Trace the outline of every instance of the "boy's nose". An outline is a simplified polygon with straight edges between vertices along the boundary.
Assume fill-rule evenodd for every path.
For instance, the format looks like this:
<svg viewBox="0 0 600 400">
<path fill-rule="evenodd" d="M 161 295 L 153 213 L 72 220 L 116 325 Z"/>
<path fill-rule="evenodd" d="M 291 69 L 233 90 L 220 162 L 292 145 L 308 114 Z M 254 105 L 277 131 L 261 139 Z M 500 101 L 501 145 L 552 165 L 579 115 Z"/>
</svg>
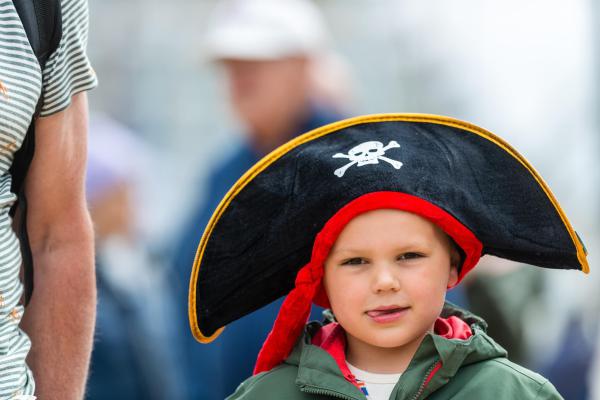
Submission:
<svg viewBox="0 0 600 400">
<path fill-rule="evenodd" d="M 398 291 L 400 288 L 400 282 L 399 277 L 394 274 L 393 266 L 391 266 L 384 264 L 376 265 L 373 269 L 374 274 L 372 282 L 373 282 L 373 291 L 376 293 L 380 293 L 388 291 Z"/>
</svg>

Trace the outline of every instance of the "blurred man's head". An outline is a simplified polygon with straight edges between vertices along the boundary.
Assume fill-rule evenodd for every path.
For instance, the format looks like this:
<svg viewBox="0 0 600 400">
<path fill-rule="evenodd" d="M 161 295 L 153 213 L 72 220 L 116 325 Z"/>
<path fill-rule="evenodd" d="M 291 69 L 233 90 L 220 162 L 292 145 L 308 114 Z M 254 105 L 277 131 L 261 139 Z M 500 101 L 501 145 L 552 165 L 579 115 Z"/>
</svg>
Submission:
<svg viewBox="0 0 600 400">
<path fill-rule="evenodd" d="M 222 60 L 228 79 L 229 93 L 233 108 L 242 120 L 250 127 L 254 135 L 274 135 L 273 130 L 285 130 L 285 126 L 295 122 L 302 117 L 307 106 L 310 85 L 308 70 L 308 60 L 304 57 L 290 57 L 277 60 Z"/>
<path fill-rule="evenodd" d="M 226 0 L 219 3 L 215 11 L 207 38 L 206 49 L 209 57 L 223 66 L 228 79 L 229 93 L 234 110 L 250 130 L 251 140 L 266 151 L 288 139 L 295 129 L 298 122 L 307 113 L 311 86 L 310 63 L 326 46 L 327 36 L 323 21 L 316 7 L 307 0 Z"/>
</svg>

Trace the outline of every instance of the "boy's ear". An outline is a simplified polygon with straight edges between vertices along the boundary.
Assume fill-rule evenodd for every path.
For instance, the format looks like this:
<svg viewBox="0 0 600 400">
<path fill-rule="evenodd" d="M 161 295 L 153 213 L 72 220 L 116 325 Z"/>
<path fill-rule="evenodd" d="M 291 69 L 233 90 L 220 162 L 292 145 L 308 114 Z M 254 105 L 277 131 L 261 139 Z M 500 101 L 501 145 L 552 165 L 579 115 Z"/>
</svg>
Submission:
<svg viewBox="0 0 600 400">
<path fill-rule="evenodd" d="M 454 287 L 458 282 L 458 269 L 455 265 L 451 265 L 450 267 L 448 284 L 447 286 L 449 289 Z"/>
<path fill-rule="evenodd" d="M 461 258 L 460 254 L 457 249 L 453 247 L 451 250 L 450 259 L 450 267 L 448 285 L 447 287 L 450 288 L 454 287 L 458 281 L 458 273 L 461 262 Z"/>
</svg>

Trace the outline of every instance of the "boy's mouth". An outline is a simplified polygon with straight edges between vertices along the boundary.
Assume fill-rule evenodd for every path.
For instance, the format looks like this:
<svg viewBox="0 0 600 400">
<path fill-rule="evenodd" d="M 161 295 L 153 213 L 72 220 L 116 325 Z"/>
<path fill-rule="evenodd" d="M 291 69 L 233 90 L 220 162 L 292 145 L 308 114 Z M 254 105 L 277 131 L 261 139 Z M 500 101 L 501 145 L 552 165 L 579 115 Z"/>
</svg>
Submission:
<svg viewBox="0 0 600 400">
<path fill-rule="evenodd" d="M 395 321 L 401 317 L 410 307 L 402 307 L 394 305 L 392 306 L 382 306 L 372 310 L 367 311 L 366 314 L 374 321 L 378 323 L 387 323 Z"/>
</svg>

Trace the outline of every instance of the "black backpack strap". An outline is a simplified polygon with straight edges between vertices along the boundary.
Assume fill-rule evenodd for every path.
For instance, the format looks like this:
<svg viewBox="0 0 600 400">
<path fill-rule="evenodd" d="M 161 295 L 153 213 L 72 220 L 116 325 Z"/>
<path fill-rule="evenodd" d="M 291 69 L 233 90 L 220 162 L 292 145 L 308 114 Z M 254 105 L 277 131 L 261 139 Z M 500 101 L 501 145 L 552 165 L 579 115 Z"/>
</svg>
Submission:
<svg viewBox="0 0 600 400">
<path fill-rule="evenodd" d="M 13 2 L 27 35 L 30 44 L 41 68 L 42 72 L 49 57 L 58 47 L 62 34 L 62 17 L 60 0 L 13 0 Z M 35 120 L 40 113 L 43 102 L 43 93 L 39 99 L 30 125 L 20 148 L 15 154 L 12 165 L 9 170 L 12 178 L 11 190 L 18 195 L 18 199 L 11 209 L 10 213 L 12 217 L 19 208 L 19 226 L 17 230 L 17 234 L 20 240 L 24 272 L 24 280 L 25 302 L 27 306 L 33 291 L 33 261 L 26 228 L 27 202 L 24 191 L 24 182 L 35 151 Z"/>
<path fill-rule="evenodd" d="M 18 13 L 27 34 L 28 39 L 42 69 L 50 56 L 56 49 L 62 36 L 62 22 L 61 5 L 60 0 L 13 0 L 13 3 Z"/>
</svg>

